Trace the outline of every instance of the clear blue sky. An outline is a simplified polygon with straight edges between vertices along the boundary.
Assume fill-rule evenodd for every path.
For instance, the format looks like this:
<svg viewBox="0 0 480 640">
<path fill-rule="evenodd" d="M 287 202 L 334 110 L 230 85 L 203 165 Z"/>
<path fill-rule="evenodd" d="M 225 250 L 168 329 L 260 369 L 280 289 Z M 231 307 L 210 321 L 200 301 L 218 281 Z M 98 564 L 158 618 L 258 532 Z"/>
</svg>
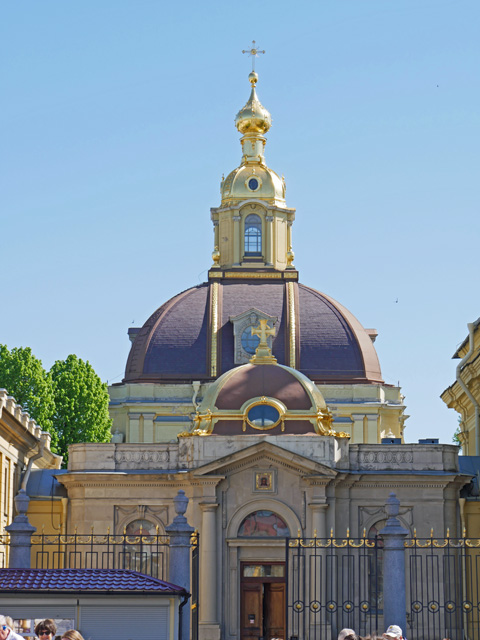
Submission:
<svg viewBox="0 0 480 640">
<path fill-rule="evenodd" d="M 200 2 L 177 3 L 141 0 L 23 0 L 4 0 L 0 8 L 0 91 L 1 107 L 0 205 L 3 273 L 0 342 L 12 346 L 30 346 L 46 367 L 72 353 L 90 361 L 104 381 L 121 381 L 129 348 L 128 326 L 140 326 L 157 307 L 177 292 L 204 280 L 210 265 L 213 235 L 208 208 L 219 205 L 219 179 L 240 163 L 241 149 L 233 118 L 248 96 L 249 59 L 240 53 L 254 40 L 268 52 L 257 62 L 259 98 L 274 116 L 266 148 L 267 163 L 287 180 L 287 204 L 298 209 L 294 230 L 295 262 L 303 282 L 334 297 L 352 311 L 364 325 L 380 331 L 376 344 L 386 382 L 402 384 L 410 417 L 405 440 L 436 436 L 449 443 L 457 422 L 455 413 L 444 406 L 438 396 L 454 379 L 453 351 L 467 334 L 466 323 L 480 316 L 478 300 L 480 72 L 479 0 L 363 0 Z"/>
</svg>

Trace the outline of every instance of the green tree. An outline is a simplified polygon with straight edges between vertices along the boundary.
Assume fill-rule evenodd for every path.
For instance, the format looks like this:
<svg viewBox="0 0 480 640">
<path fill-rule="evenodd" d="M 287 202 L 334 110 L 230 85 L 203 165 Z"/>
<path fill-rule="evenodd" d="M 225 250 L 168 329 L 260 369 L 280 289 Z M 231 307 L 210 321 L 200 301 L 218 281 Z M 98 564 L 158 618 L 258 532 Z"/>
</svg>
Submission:
<svg viewBox="0 0 480 640">
<path fill-rule="evenodd" d="M 73 354 L 68 356 L 66 360 L 59 360 L 55 362 L 50 371 L 53 389 L 55 407 L 53 422 L 58 439 L 58 453 L 64 456 L 64 462 L 68 461 L 68 444 L 84 442 L 106 442 L 110 440 L 111 434 L 110 430 L 111 422 L 108 412 L 109 397 L 106 384 L 102 382 L 88 361 L 85 362 Z"/>
<path fill-rule="evenodd" d="M 52 382 L 50 376 L 44 369 L 40 360 L 33 355 L 30 348 L 16 347 L 11 350 L 5 345 L 0 345 L 0 388 L 5 388 L 39 425 L 42 429 L 51 433 L 52 437 L 51 447 L 53 451 L 57 453 L 57 439 L 52 419 L 55 409 Z"/>
</svg>

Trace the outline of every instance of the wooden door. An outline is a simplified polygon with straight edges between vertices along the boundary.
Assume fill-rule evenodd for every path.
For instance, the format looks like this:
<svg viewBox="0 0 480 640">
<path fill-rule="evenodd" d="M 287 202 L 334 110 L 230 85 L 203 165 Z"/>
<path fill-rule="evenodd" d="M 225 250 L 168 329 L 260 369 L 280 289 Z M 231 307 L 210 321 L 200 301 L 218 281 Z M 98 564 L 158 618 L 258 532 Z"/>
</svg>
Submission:
<svg viewBox="0 0 480 640">
<path fill-rule="evenodd" d="M 264 610 L 265 640 L 270 640 L 274 639 L 285 640 L 285 583 L 268 583 L 264 585 Z"/>
<path fill-rule="evenodd" d="M 242 640 L 247 639 L 263 637 L 263 583 L 242 583 L 241 604 L 241 634 Z"/>
</svg>

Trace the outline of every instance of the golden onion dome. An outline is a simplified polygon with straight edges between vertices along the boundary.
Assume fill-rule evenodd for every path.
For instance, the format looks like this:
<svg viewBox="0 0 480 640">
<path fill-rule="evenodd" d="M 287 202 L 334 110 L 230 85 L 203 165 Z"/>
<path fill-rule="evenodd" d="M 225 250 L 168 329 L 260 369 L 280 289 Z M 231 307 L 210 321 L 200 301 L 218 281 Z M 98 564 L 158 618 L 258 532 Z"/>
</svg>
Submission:
<svg viewBox="0 0 480 640">
<path fill-rule="evenodd" d="M 252 86 L 251 93 L 249 99 L 243 108 L 238 113 L 235 120 L 236 128 L 243 134 L 253 133 L 263 135 L 270 129 L 272 122 L 271 115 L 263 106 L 257 97 L 255 87 L 258 80 L 258 76 L 253 70 L 249 75 L 249 80 Z"/>
</svg>

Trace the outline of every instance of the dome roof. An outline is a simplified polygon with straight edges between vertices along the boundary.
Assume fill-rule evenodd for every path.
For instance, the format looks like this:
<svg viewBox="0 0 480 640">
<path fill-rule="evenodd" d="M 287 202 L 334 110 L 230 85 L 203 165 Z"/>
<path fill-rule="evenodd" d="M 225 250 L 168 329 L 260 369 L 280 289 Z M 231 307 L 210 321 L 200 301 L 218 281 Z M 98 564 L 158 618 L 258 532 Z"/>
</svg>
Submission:
<svg viewBox="0 0 480 640">
<path fill-rule="evenodd" d="M 275 204 L 278 206 L 285 206 L 285 183 L 276 172 L 264 165 L 255 165 L 247 164 L 234 169 L 221 184 L 221 198 L 223 206 L 250 199 L 251 198 L 265 200 L 271 204 Z M 251 184 L 251 180 L 256 181 Z M 251 186 L 255 187 L 253 190 Z"/>
<path fill-rule="evenodd" d="M 297 370 L 279 364 L 246 364 L 228 371 L 218 378 L 208 389 L 198 409 L 196 424 L 216 434 L 230 435 L 234 433 L 257 434 L 260 429 L 271 435 L 285 433 L 312 433 L 316 431 L 314 424 L 324 421 L 328 432 L 329 428 L 328 408 L 321 393 L 309 379 Z M 252 425 L 248 422 L 249 409 L 260 406 L 268 406 L 278 413 L 278 424 L 262 426 Z"/>
<path fill-rule="evenodd" d="M 249 80 L 252 86 L 250 97 L 244 107 L 238 113 L 235 120 L 236 128 L 243 134 L 264 134 L 269 130 L 272 122 L 270 113 L 260 102 L 257 96 L 255 87 L 258 80 L 258 75 L 253 71 L 249 76 Z"/>
<path fill-rule="evenodd" d="M 317 383 L 373 383 L 382 382 L 379 362 L 370 336 L 357 319 L 347 310 L 331 298 L 302 284 L 268 280 L 243 280 L 225 281 L 201 284 L 174 297 L 158 309 L 137 333 L 128 358 L 124 382 L 209 380 L 235 368 L 236 339 L 233 320 L 251 309 L 275 319 L 276 334 L 273 340 L 272 351 L 279 364 L 289 365 L 291 356 L 290 331 L 295 327 L 296 369 Z M 212 313 L 212 300 L 215 300 L 218 329 L 216 336 L 216 375 L 212 375 L 211 359 Z M 293 286 L 295 302 L 293 326 L 288 303 L 287 285 Z M 212 288 L 215 284 L 217 288 L 214 297 Z"/>
<path fill-rule="evenodd" d="M 274 397 L 284 403 L 291 410 L 327 409 L 322 395 L 311 381 L 297 370 L 279 364 L 263 365 L 246 364 L 228 371 L 218 378 L 208 389 L 200 406 L 200 411 L 213 405 L 220 410 L 240 410 L 245 402 L 256 396 Z"/>
</svg>

